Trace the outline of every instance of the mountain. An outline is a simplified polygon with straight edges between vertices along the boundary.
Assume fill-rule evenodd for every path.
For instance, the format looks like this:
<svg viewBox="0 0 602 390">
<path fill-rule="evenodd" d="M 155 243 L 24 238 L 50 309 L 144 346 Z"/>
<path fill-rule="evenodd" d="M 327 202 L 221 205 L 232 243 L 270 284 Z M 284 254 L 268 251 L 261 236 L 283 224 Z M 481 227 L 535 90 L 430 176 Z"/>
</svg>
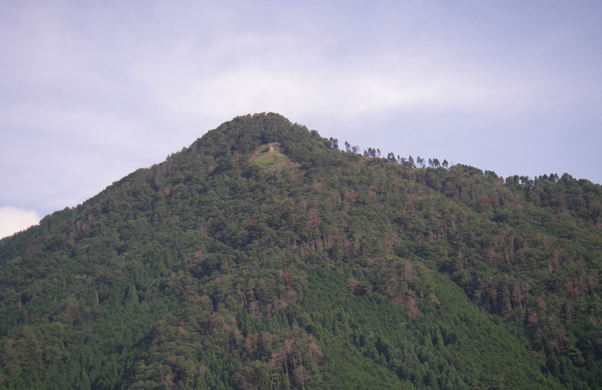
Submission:
<svg viewBox="0 0 602 390">
<path fill-rule="evenodd" d="M 370 157 L 337 149 L 338 140 L 330 140 L 275 113 L 240 116 L 218 127 L 160 164 L 137 170 L 79 206 L 55 212 L 30 229 L 0 241 L 0 389 L 504 389 L 593 389 L 602 387 L 602 353 L 601 280 L 602 246 L 601 185 L 563 175 L 500 178 L 493 172 L 462 165 L 417 168 L 410 159 L 382 158 L 370 147 Z"/>
</svg>

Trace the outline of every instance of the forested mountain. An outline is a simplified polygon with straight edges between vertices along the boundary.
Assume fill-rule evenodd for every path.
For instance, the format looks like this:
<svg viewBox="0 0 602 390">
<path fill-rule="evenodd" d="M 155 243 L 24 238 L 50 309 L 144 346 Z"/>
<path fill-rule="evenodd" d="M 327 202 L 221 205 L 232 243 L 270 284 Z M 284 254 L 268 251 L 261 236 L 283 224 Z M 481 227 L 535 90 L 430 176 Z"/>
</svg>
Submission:
<svg viewBox="0 0 602 390">
<path fill-rule="evenodd" d="M 356 148 L 337 149 L 339 144 L 273 113 L 235 117 L 152 168 L 137 170 L 83 204 L 45 217 L 39 225 L 0 241 L 0 389 L 580 389 L 602 389 L 602 246 L 601 185 L 563 175 L 500 178 L 494 173 L 463 165 L 426 167 L 389 153 L 385 159 L 373 150 L 361 156 Z"/>
</svg>

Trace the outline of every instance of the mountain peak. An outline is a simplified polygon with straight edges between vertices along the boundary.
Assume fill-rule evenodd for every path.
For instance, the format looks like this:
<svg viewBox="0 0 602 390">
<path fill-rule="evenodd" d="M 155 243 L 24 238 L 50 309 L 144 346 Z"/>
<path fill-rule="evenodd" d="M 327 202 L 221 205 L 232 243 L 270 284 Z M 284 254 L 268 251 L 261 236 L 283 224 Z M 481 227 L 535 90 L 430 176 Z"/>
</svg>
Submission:
<svg viewBox="0 0 602 390">
<path fill-rule="evenodd" d="M 147 169 L 139 169 L 81 205 L 48 216 L 37 226 L 0 242 L 0 389 L 35 387 L 80 388 L 243 388 L 319 389 L 324 388 L 502 388 L 557 389 L 584 385 L 594 388 L 602 381 L 601 304 L 602 188 L 566 175 L 525 181 L 517 177 L 504 180 L 489 171 L 461 165 L 417 168 L 371 151 L 370 159 L 337 149 L 324 137 L 275 113 L 239 116 L 206 133 L 188 148 Z"/>
</svg>

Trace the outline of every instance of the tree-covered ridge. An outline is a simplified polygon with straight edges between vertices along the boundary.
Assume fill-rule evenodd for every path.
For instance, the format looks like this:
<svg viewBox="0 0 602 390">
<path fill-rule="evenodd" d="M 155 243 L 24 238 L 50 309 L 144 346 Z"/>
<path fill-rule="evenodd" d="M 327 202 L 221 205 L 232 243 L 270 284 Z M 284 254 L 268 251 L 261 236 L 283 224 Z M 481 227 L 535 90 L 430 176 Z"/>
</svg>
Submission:
<svg viewBox="0 0 602 390">
<path fill-rule="evenodd" d="M 492 172 L 461 165 L 433 168 L 398 158 L 379 158 L 380 150 L 365 156 L 338 149 L 338 144 L 272 113 L 234 118 L 156 166 L 138 170 L 80 206 L 53 214 L 28 231 L 0 241 L 0 388 L 213 388 L 397 388 L 598 388 L 601 382 L 600 263 L 602 256 L 601 186 L 567 176 L 501 179 Z"/>
</svg>

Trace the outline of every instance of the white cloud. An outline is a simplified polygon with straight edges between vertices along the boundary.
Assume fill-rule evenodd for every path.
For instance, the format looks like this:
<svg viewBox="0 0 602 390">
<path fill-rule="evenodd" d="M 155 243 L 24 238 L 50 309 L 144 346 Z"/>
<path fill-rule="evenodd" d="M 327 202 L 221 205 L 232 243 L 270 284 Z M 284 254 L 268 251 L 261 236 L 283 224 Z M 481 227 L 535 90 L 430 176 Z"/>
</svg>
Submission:
<svg viewBox="0 0 602 390">
<path fill-rule="evenodd" d="M 10 207 L 0 207 L 0 238 L 3 238 L 28 228 L 39 223 L 40 219 L 36 211 L 32 210 L 26 210 L 8 206 Z"/>
</svg>

